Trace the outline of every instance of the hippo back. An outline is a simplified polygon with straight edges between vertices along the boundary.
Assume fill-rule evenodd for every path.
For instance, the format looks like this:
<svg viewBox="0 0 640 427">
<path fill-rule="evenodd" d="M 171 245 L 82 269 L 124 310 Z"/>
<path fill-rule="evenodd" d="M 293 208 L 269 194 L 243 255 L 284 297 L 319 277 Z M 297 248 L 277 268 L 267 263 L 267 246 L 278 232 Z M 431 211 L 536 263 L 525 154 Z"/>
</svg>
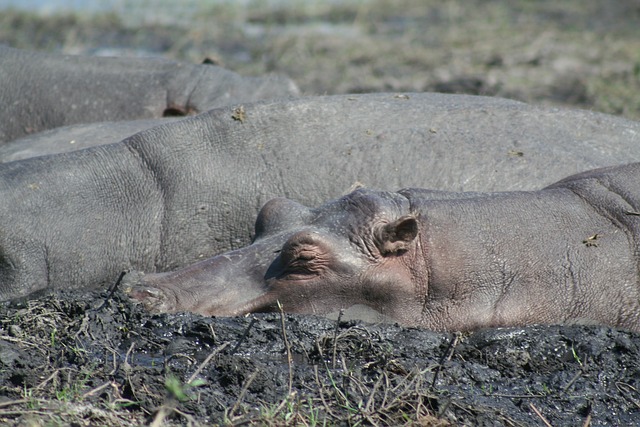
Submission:
<svg viewBox="0 0 640 427">
<path fill-rule="evenodd" d="M 261 206 L 272 197 L 284 196 L 312 207 L 346 192 L 355 182 L 387 191 L 405 187 L 424 187 L 443 190 L 485 191 L 538 189 L 579 171 L 640 160 L 640 123 L 586 111 L 538 107 L 504 99 L 437 94 L 373 94 L 315 97 L 229 106 L 147 129 L 117 143 L 68 153 L 0 164 L 0 216 L 3 222 L 0 232 L 0 280 L 3 284 L 2 299 L 51 286 L 77 287 L 113 284 L 121 271 L 131 268 L 148 272 L 174 269 L 215 254 L 240 247 L 250 242 L 254 220 Z"/>
</svg>

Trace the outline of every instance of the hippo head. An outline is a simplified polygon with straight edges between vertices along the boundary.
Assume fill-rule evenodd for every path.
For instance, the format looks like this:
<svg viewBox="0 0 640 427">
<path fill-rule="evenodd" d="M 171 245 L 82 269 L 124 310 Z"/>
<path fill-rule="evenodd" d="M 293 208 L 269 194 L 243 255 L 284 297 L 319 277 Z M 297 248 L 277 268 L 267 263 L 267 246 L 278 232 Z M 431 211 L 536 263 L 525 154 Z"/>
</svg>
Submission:
<svg viewBox="0 0 640 427">
<path fill-rule="evenodd" d="M 419 237 L 420 229 L 418 218 L 411 213 L 408 199 L 400 194 L 359 189 L 344 197 L 313 210 L 285 198 L 272 199 L 261 209 L 256 222 L 254 240 L 250 246 L 205 260 L 174 272 L 151 274 L 130 273 L 126 279 L 131 297 L 142 302 L 152 312 L 192 311 L 206 315 L 227 316 L 282 310 L 288 312 L 326 315 L 340 310 L 360 307 L 401 323 L 412 324 L 419 323 L 426 293 L 426 270 L 419 268 L 424 258 Z M 368 315 L 354 316 L 369 320 Z"/>
</svg>

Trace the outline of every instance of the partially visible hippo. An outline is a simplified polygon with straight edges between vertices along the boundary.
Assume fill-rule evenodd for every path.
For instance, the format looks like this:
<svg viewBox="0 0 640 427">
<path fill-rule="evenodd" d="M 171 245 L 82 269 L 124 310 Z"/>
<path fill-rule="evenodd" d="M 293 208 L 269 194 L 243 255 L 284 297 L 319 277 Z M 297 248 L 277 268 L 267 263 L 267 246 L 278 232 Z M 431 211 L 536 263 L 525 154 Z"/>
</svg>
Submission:
<svg viewBox="0 0 640 427">
<path fill-rule="evenodd" d="M 163 118 L 110 122 L 104 122 L 70 125 L 52 129 L 23 137 L 0 145 L 0 163 L 4 163 L 19 160 L 40 156 L 63 153 L 118 142 L 138 132 L 182 119 L 179 117 L 167 117 Z"/>
<path fill-rule="evenodd" d="M 325 314 L 354 306 L 363 307 L 401 324 L 445 331 L 550 323 L 598 323 L 640 331 L 640 163 L 577 174 L 539 191 L 494 193 L 454 193 L 412 189 L 390 192 L 359 190 L 313 210 L 281 197 L 265 204 L 257 219 L 255 240 L 249 247 L 230 252 L 174 272 L 143 275 L 132 273 L 126 278 L 131 296 L 155 312 L 191 311 L 207 315 L 226 316 L 278 310 L 299 313 Z"/>
<path fill-rule="evenodd" d="M 296 96 L 300 92 L 290 79 L 280 76 L 256 77 L 243 77 L 235 73 L 213 65 L 183 63 L 156 58 L 118 58 L 62 55 L 27 51 L 0 46 L 0 143 L 10 141 L 26 135 L 73 124 L 154 118 L 195 113 L 230 104 L 248 102 L 270 98 Z"/>
<path fill-rule="evenodd" d="M 152 272 L 173 270 L 226 251 L 240 248 L 249 243 L 258 211 L 270 198 L 283 196 L 312 207 L 344 194 L 356 182 L 386 191 L 413 186 L 455 191 L 534 190 L 575 172 L 640 160 L 640 123 L 596 113 L 537 107 L 504 99 L 434 94 L 374 94 L 300 98 L 228 106 L 146 129 L 114 144 L 0 164 L 0 300 L 58 288 L 106 287 L 114 283 L 122 271 L 131 269 Z"/>
</svg>

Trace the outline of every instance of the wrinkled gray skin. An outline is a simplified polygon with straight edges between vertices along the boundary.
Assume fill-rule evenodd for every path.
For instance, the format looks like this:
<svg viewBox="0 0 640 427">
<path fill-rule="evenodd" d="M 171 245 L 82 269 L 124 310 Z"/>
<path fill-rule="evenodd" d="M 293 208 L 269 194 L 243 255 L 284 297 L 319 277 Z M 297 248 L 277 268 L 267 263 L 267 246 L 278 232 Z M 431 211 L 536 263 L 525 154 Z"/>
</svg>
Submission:
<svg viewBox="0 0 640 427">
<path fill-rule="evenodd" d="M 0 300 L 17 297 L 43 290 L 110 286 L 124 269 L 153 272 L 173 270 L 226 251 L 241 248 L 250 242 L 257 212 L 269 200 L 280 195 L 313 207 L 344 194 L 357 181 L 371 188 L 390 190 L 407 187 L 424 187 L 446 190 L 485 191 L 535 189 L 582 170 L 640 160 L 640 123 L 591 112 L 541 108 L 503 99 L 435 94 L 374 94 L 318 97 L 244 104 L 244 121 L 234 119 L 234 106 L 221 108 L 142 131 L 118 143 L 51 156 L 40 157 L 0 164 Z"/>
<path fill-rule="evenodd" d="M 0 46 L 0 143 L 14 140 L 30 134 L 68 125 L 98 122 L 156 118 L 195 113 L 230 104 L 299 94 L 292 80 L 276 76 L 255 78 L 242 76 L 219 67 L 207 64 L 199 65 L 175 62 L 157 58 L 118 58 L 58 55 L 27 51 Z"/>
<path fill-rule="evenodd" d="M 282 197 L 268 202 L 257 217 L 255 240 L 250 246 L 209 259 L 175 272 L 126 277 L 131 296 L 143 302 L 149 310 L 161 312 L 181 310 L 224 316 L 279 310 L 278 301 L 286 312 L 324 314 L 360 305 L 401 324 L 445 331 L 550 323 L 599 323 L 640 331 L 640 285 L 638 252 L 640 237 L 640 163 L 628 165 L 597 170 L 573 176 L 539 191 L 494 193 L 452 193 L 415 189 L 387 192 L 360 190 L 312 210 Z"/>
<path fill-rule="evenodd" d="M 34 157 L 62 153 L 118 142 L 138 132 L 164 124 L 179 120 L 179 117 L 166 117 L 163 118 L 113 122 L 103 122 L 65 126 L 26 136 L 0 145 L 0 163 L 4 163 Z"/>
</svg>

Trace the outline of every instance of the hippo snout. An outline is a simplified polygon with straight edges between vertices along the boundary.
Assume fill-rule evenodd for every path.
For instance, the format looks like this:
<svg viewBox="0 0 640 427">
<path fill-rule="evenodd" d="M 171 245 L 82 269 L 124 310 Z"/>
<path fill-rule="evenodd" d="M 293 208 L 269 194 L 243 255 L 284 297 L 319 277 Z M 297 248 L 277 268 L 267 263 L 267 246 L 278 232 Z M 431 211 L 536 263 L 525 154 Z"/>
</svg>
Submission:
<svg viewBox="0 0 640 427">
<path fill-rule="evenodd" d="M 124 290 L 132 299 L 143 304 L 148 311 L 155 313 L 166 313 L 188 311 L 208 316 L 227 316 L 242 315 L 262 308 L 266 297 L 268 301 L 268 288 L 262 280 L 267 266 L 255 266 L 264 262 L 261 257 L 262 250 L 253 250 L 235 251 L 204 260 L 175 271 L 145 274 L 139 271 L 132 271 L 126 274 L 121 283 Z"/>
<path fill-rule="evenodd" d="M 121 282 L 122 289 L 131 298 L 143 304 L 146 310 L 150 312 L 157 313 L 170 312 L 175 310 L 175 298 L 171 298 L 170 292 L 167 292 L 168 289 L 163 289 L 147 282 L 145 278 L 149 276 L 143 272 L 134 270 L 126 273 Z"/>
<path fill-rule="evenodd" d="M 145 286 L 140 286 L 143 282 L 145 274 L 144 272 L 135 270 L 131 270 L 124 275 L 121 280 L 120 284 L 120 288 L 127 294 L 135 298 L 134 295 Z"/>
<path fill-rule="evenodd" d="M 144 276 L 145 272 L 133 270 L 126 272 L 126 273 L 121 280 L 120 285 L 125 292 L 129 293 L 132 287 L 138 284 Z"/>
</svg>

